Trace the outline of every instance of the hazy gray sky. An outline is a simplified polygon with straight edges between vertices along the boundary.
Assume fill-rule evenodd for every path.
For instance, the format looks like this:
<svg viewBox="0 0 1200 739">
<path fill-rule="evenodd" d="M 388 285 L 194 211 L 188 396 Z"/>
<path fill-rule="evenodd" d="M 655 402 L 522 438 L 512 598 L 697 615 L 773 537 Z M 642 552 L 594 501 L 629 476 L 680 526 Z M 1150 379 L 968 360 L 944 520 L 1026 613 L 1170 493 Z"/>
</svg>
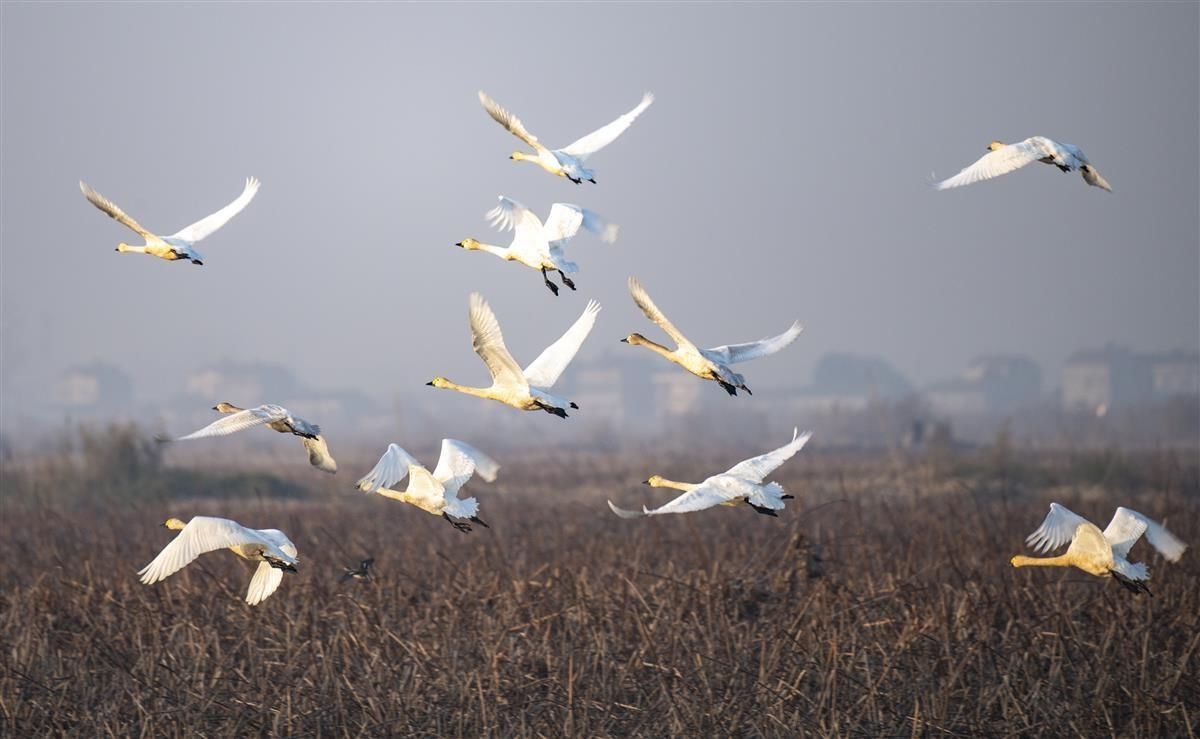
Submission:
<svg viewBox="0 0 1200 739">
<path fill-rule="evenodd" d="M 219 358 L 276 360 L 295 366 L 301 381 L 390 397 L 442 373 L 468 384 L 485 378 L 467 337 L 466 294 L 477 289 L 490 299 L 518 361 L 528 361 L 596 298 L 605 306 L 583 355 L 619 348 L 618 338 L 649 326 L 627 296 L 624 279 L 635 273 L 683 330 L 708 345 L 772 335 L 799 317 L 808 329 L 794 347 L 753 367 L 755 387 L 806 381 L 818 357 L 831 350 L 883 354 L 919 383 L 950 375 L 980 352 L 1024 352 L 1046 365 L 1053 387 L 1059 362 L 1079 347 L 1115 341 L 1140 349 L 1197 348 L 1200 329 L 1198 4 L 1194 3 L 719 5 L 100 4 L 2 4 L 2 374 L 5 406 L 34 395 L 66 366 L 99 358 L 128 370 L 148 395 L 177 389 L 181 372 Z M 622 225 L 621 239 L 611 247 L 584 235 L 571 246 L 580 291 L 553 298 L 533 271 L 452 246 L 465 236 L 507 244 L 481 217 L 502 193 L 544 214 L 554 200 L 579 203 Z M 648 89 L 658 100 L 621 139 L 593 159 L 599 186 L 577 186 L 506 158 L 520 143 L 488 118 L 474 96 L 481 87 L 514 112 L 547 144 L 563 145 L 631 108 Z M 232 200 L 249 174 L 264 182 L 256 201 L 203 245 L 204 268 L 112 251 L 132 235 L 85 202 L 75 183 L 83 178 L 152 230 L 170 233 Z M 1038 164 L 991 182 L 941 194 L 928 188 L 931 171 L 946 177 L 979 157 L 991 139 L 1014 140 L 1041 134 L 1080 146 L 1116 190 L 1111 195 Z"/>
</svg>

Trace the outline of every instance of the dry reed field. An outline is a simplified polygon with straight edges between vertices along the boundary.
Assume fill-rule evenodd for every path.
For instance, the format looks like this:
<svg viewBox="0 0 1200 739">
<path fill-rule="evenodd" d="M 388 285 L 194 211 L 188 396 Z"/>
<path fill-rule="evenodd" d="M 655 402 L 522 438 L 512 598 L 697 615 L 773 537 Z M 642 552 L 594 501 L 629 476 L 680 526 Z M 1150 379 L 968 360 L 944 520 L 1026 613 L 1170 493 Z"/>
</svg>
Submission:
<svg viewBox="0 0 1200 739">
<path fill-rule="evenodd" d="M 295 500 L 263 497 L 35 502 L 6 492 L 0 550 L 0 719 L 6 735 L 567 736 L 1194 736 L 1200 723 L 1199 482 L 1195 454 L 1110 455 L 951 460 L 839 457 L 806 451 L 774 476 L 798 496 L 777 520 L 743 507 L 637 521 L 616 519 L 603 500 L 629 506 L 661 500 L 663 493 L 636 484 L 652 472 L 696 479 L 740 458 L 724 453 L 669 460 L 581 455 L 558 460 L 509 460 L 497 484 L 469 486 L 491 527 L 465 535 L 417 509 L 352 491 L 353 467 L 336 476 L 336 491 L 310 491 Z M 1152 598 L 1076 571 L 1012 569 L 1007 562 L 1042 518 L 1052 499 L 1104 525 L 1118 504 L 1160 519 L 1193 547 L 1173 566 L 1139 542 L 1132 556 L 1150 564 Z M 166 516 L 226 515 L 251 526 L 282 528 L 300 548 L 301 566 L 266 603 L 254 608 L 242 602 L 252 567 L 227 553 L 211 553 L 160 584 L 143 587 L 134 574 L 174 535 L 160 526 Z M 373 581 L 340 583 L 342 568 L 369 554 L 376 559 Z M 32 483 L 11 470 L 4 479 L 10 493 Z"/>
</svg>

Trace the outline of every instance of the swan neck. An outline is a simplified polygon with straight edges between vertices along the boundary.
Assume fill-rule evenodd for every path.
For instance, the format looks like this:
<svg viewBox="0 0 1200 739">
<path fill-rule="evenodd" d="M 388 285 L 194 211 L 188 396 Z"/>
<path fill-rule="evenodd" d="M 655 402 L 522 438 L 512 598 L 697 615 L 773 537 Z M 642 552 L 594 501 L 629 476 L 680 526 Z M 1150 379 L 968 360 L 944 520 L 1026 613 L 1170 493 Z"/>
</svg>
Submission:
<svg viewBox="0 0 1200 739">
<path fill-rule="evenodd" d="M 492 398 L 488 388 L 480 388 L 461 385 L 449 380 L 445 380 L 441 385 L 441 387 L 477 397 L 488 399 Z"/>
<path fill-rule="evenodd" d="M 656 353 L 669 359 L 673 357 L 674 352 L 666 347 L 644 337 L 640 337 L 635 343 L 638 345 L 643 346 L 655 352 Z"/>
<path fill-rule="evenodd" d="M 1031 566 L 1056 567 L 1073 566 L 1072 557 L 1068 554 L 1064 554 L 1056 557 L 1030 557 L 1019 555 L 1013 557 L 1011 563 L 1014 567 Z"/>
<path fill-rule="evenodd" d="M 686 492 L 696 488 L 697 484 L 674 481 L 663 478 L 661 478 L 652 486 L 670 488 Z"/>
</svg>

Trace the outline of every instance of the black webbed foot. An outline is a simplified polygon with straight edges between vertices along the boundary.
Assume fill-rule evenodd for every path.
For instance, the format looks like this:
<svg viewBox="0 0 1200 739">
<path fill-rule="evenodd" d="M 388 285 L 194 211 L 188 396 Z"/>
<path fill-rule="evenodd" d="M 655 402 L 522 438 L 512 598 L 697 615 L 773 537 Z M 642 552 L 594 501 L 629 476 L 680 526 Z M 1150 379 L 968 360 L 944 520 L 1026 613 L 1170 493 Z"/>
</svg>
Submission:
<svg viewBox="0 0 1200 739">
<path fill-rule="evenodd" d="M 747 504 L 751 506 L 757 513 L 774 517 L 778 517 L 778 514 L 772 509 L 756 505 L 747 500 Z"/>
<path fill-rule="evenodd" d="M 573 291 L 575 291 L 576 287 L 573 281 L 569 278 L 559 269 L 558 273 L 560 277 L 563 284 Z"/>
<path fill-rule="evenodd" d="M 203 262 L 197 259 L 193 259 L 191 260 L 193 264 L 203 266 Z"/>
<path fill-rule="evenodd" d="M 569 174 L 565 174 L 566 177 L 575 184 L 581 184 L 582 180 L 578 178 L 573 177 Z"/>
<path fill-rule="evenodd" d="M 473 522 L 486 528 L 492 528 L 488 524 L 481 519 L 476 516 L 472 516 L 469 520 Z"/>
<path fill-rule="evenodd" d="M 443 512 L 442 517 L 448 522 L 457 530 L 464 533 L 470 533 L 472 529 L 470 525 L 464 522 L 456 521 L 452 519 L 449 515 Z"/>
<path fill-rule="evenodd" d="M 753 395 L 753 394 L 749 388 L 743 384 L 743 385 L 739 386 L 741 390 L 742 390 L 749 395 Z"/>
<path fill-rule="evenodd" d="M 535 405 L 539 408 L 551 414 L 566 419 L 568 416 L 563 409 L 547 405 L 540 402 L 535 402 Z"/>
<path fill-rule="evenodd" d="M 732 385 L 728 383 L 718 379 L 717 381 L 724 390 L 731 396 L 737 396 L 737 389 Z"/>
<path fill-rule="evenodd" d="M 579 406 L 574 402 L 570 402 L 570 407 L 573 409 L 579 409 Z"/>
<path fill-rule="evenodd" d="M 785 494 L 781 496 L 782 501 L 783 500 L 791 500 L 795 498 L 795 496 L 790 494 Z"/>
<path fill-rule="evenodd" d="M 556 296 L 559 294 L 559 289 L 557 285 L 550 281 L 547 275 L 545 267 L 541 271 L 543 277 L 544 283 L 549 290 Z"/>
<path fill-rule="evenodd" d="M 1115 571 L 1110 570 L 1112 577 L 1121 585 L 1128 590 L 1134 593 L 1139 593 L 1144 592 L 1152 597 L 1152 594 L 1145 582 L 1131 579 L 1122 575 Z"/>
<path fill-rule="evenodd" d="M 589 178 L 588 181 L 593 184 L 597 184 L 594 178 Z"/>
</svg>

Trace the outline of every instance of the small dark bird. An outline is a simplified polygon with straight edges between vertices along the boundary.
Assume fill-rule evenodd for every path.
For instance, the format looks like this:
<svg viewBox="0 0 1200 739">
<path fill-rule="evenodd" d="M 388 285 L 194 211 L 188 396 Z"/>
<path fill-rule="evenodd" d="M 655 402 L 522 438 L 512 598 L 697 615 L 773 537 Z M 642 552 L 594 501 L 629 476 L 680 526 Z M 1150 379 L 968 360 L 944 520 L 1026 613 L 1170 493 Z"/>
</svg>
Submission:
<svg viewBox="0 0 1200 739">
<path fill-rule="evenodd" d="M 352 578 L 361 582 L 372 579 L 369 572 L 371 566 L 374 562 L 374 558 L 367 558 L 362 560 L 357 568 L 345 568 L 344 573 L 339 582 L 344 582 Z"/>
</svg>

